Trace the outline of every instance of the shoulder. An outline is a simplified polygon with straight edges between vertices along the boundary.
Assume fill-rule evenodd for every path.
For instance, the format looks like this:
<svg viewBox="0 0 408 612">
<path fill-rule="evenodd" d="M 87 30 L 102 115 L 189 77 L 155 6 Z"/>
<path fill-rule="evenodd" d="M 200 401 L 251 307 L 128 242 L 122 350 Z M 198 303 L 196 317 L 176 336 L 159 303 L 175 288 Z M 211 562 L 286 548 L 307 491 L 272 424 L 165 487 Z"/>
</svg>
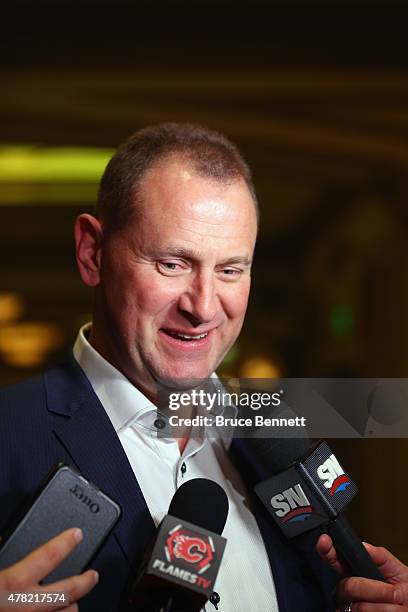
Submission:
<svg viewBox="0 0 408 612">
<path fill-rule="evenodd" d="M 2 388 L 0 388 L 0 418 L 1 420 L 10 409 L 14 412 L 24 405 L 28 402 L 31 404 L 36 402 L 45 396 L 44 381 L 44 375 L 41 374 L 36 376 Z"/>
<path fill-rule="evenodd" d="M 70 376 L 71 370 L 78 367 L 72 356 L 68 355 L 61 363 L 52 367 L 37 375 L 7 386 L 0 388 L 0 421 L 3 421 L 11 412 L 15 419 L 23 416 L 20 411 L 24 411 L 24 415 L 37 409 L 47 403 L 47 394 L 50 388 L 53 388 L 63 384 Z"/>
</svg>

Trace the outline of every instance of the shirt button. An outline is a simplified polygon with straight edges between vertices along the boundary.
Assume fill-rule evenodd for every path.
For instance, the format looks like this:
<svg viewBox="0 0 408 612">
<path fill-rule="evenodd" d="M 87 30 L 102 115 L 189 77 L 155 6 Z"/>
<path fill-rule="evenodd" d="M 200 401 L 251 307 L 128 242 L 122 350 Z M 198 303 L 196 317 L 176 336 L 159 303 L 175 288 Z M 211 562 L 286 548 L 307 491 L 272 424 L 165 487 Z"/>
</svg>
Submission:
<svg viewBox="0 0 408 612">
<path fill-rule="evenodd" d="M 185 474 L 187 470 L 187 466 L 186 466 L 185 462 L 183 462 L 180 469 L 183 476 L 185 475 L 183 474 Z"/>
<path fill-rule="evenodd" d="M 164 420 L 159 418 L 155 420 L 153 424 L 156 429 L 160 430 L 164 428 L 165 426 L 166 425 Z"/>
</svg>

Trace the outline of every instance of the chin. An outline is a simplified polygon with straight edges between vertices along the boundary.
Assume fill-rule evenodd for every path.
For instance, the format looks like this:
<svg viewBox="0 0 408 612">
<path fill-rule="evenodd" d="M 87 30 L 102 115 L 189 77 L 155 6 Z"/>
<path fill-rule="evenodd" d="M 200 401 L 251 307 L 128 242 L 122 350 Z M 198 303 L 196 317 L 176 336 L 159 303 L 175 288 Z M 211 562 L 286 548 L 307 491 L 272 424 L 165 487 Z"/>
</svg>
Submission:
<svg viewBox="0 0 408 612">
<path fill-rule="evenodd" d="M 175 370 L 164 372 L 156 379 L 158 386 L 174 389 L 188 389 L 196 386 L 201 381 L 210 378 L 215 368 L 208 368 L 186 367 L 184 368 L 178 368 Z"/>
</svg>

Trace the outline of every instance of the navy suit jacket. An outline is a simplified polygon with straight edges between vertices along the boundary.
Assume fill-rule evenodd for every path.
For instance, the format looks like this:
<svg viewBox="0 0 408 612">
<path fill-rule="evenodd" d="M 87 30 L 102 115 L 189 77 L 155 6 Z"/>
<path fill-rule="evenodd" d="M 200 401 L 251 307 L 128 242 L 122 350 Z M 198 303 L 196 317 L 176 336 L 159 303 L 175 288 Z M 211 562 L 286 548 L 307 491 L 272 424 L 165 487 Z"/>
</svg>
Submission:
<svg viewBox="0 0 408 612">
<path fill-rule="evenodd" d="M 0 534 L 19 509 L 36 490 L 46 474 L 60 461 L 76 468 L 88 479 L 119 503 L 122 509 L 122 517 L 90 565 L 100 573 L 100 581 L 91 593 L 80 601 L 80 611 L 105 612 L 123 611 L 127 609 L 124 594 L 142 560 L 144 552 L 153 538 L 155 527 L 137 481 L 112 424 L 82 370 L 70 354 L 67 361 L 37 377 L 0 390 Z M 334 583 L 332 572 L 323 565 L 314 550 L 315 537 L 307 537 L 295 547 L 282 537 L 264 510 L 254 501 L 256 516 L 268 554 L 275 583 L 280 612 L 328 612 L 334 610 L 331 600 L 331 593 Z M 233 450 L 233 459 L 245 470 L 246 459 L 238 441 Z"/>
</svg>

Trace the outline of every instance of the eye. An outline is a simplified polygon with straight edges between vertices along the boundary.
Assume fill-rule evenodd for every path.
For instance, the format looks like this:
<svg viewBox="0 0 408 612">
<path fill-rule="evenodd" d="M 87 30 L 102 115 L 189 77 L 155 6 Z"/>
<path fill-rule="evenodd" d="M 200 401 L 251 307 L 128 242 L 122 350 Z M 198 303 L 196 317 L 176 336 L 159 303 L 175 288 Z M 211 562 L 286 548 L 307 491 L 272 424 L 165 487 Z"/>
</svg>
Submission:
<svg viewBox="0 0 408 612">
<path fill-rule="evenodd" d="M 242 269 L 230 267 L 225 267 L 227 268 L 223 268 L 219 271 L 223 277 L 227 280 L 237 280 L 242 275 L 243 271 Z"/>
<path fill-rule="evenodd" d="M 173 271 L 177 269 L 177 264 L 174 262 L 161 262 L 161 264 L 166 270 L 170 270 Z"/>
<path fill-rule="evenodd" d="M 185 262 L 181 261 L 174 261 L 170 260 L 168 261 L 161 261 L 157 262 L 157 267 L 160 272 L 165 275 L 172 276 L 176 276 L 185 273 L 188 268 Z"/>
</svg>

